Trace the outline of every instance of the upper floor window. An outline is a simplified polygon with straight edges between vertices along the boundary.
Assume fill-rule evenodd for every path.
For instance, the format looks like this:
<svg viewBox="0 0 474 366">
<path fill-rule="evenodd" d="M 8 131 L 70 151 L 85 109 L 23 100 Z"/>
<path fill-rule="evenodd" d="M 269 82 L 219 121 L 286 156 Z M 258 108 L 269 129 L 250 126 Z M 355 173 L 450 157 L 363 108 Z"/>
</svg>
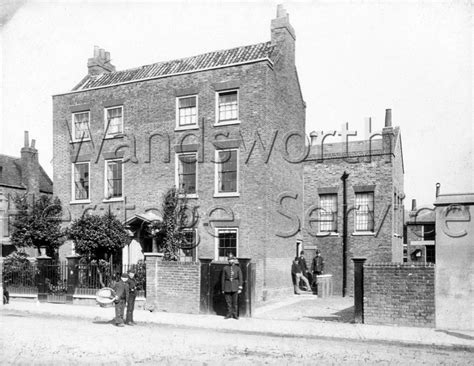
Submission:
<svg viewBox="0 0 474 366">
<path fill-rule="evenodd" d="M 370 232 L 374 232 L 374 192 L 361 192 L 355 194 L 355 231 Z"/>
<path fill-rule="evenodd" d="M 320 194 L 319 224 L 319 231 L 323 233 L 330 232 L 337 232 L 337 194 Z"/>
<path fill-rule="evenodd" d="M 74 140 L 86 140 L 90 139 L 90 111 L 84 111 L 82 112 L 73 113 L 73 136 Z"/>
<path fill-rule="evenodd" d="M 215 191 L 217 195 L 233 195 L 238 194 L 238 180 L 239 176 L 238 167 L 238 157 L 239 149 L 231 149 L 227 150 L 216 150 L 216 189 Z"/>
<path fill-rule="evenodd" d="M 123 106 L 117 106 L 115 107 L 105 108 L 105 127 L 107 136 L 112 136 L 123 133 Z"/>
<path fill-rule="evenodd" d="M 197 124 L 198 108 L 198 100 L 197 96 L 188 96 L 184 97 L 177 97 L 177 117 L 178 127 L 188 127 L 193 126 L 194 128 Z"/>
<path fill-rule="evenodd" d="M 193 195 L 197 193 L 197 153 L 185 153 L 181 154 L 177 154 L 177 185 L 179 190 L 187 194 Z"/>
<path fill-rule="evenodd" d="M 217 92 L 217 123 L 228 122 L 234 122 L 238 121 L 239 115 L 239 109 L 238 90 L 234 90 L 230 91 Z"/>
<path fill-rule="evenodd" d="M 123 164 L 121 160 L 107 160 L 106 163 L 105 199 L 115 199 L 123 197 Z"/>
<path fill-rule="evenodd" d="M 90 175 L 89 177 L 90 164 L 91 163 L 87 162 L 82 163 L 75 163 L 73 166 L 73 201 L 90 200 L 90 191 L 89 187 L 90 183 Z"/>
</svg>

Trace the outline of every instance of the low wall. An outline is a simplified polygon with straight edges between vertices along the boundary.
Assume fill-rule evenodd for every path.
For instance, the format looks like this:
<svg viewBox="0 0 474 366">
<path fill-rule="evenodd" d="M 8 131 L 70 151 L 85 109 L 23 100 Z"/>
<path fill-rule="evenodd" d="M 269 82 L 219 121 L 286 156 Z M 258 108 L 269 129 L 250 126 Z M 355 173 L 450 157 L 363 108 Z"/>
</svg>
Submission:
<svg viewBox="0 0 474 366">
<path fill-rule="evenodd" d="M 410 326 L 435 327 L 435 265 L 430 263 L 411 263 L 407 264 L 395 263 L 372 263 L 364 265 L 364 324 L 392 324 Z"/>
<path fill-rule="evenodd" d="M 186 313 L 199 313 L 200 309 L 200 283 L 201 279 L 200 270 L 200 263 L 190 262 L 163 262 L 160 257 L 152 257 L 146 259 L 147 284 L 146 295 L 146 308 L 150 310 L 175 312 Z"/>
</svg>

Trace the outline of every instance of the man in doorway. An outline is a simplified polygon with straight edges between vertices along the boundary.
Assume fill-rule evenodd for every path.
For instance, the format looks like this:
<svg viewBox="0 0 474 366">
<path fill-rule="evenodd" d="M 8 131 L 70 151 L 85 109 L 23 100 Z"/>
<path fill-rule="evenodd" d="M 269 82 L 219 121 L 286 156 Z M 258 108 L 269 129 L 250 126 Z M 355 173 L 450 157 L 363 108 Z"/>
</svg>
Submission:
<svg viewBox="0 0 474 366">
<path fill-rule="evenodd" d="M 306 291 L 310 290 L 311 288 L 308 280 L 303 274 L 303 272 L 299 261 L 299 257 L 295 257 L 293 261 L 292 268 L 292 277 L 293 275 L 295 281 L 294 284 L 294 293 L 297 295 L 301 294 L 300 293 L 299 288 L 299 284 L 301 280 L 305 283 L 306 287 Z"/>
<path fill-rule="evenodd" d="M 127 283 L 128 279 L 128 275 L 126 273 L 122 273 L 120 280 L 114 285 L 114 290 L 116 294 L 114 301 L 115 303 L 115 325 L 119 327 L 124 327 L 124 311 L 127 301 L 128 303 L 129 291 L 128 285 Z"/>
<path fill-rule="evenodd" d="M 298 258 L 298 262 L 302 271 L 302 275 L 303 277 L 301 278 L 305 283 L 307 282 L 312 283 L 312 277 L 307 265 L 306 260 L 304 256 L 304 251 L 302 251 L 301 250 L 300 255 Z M 311 288 L 308 286 L 310 291 Z M 306 281 L 303 279 L 304 278 L 306 279 Z"/>
<path fill-rule="evenodd" d="M 224 319 L 228 319 L 232 317 L 235 319 L 239 319 L 238 312 L 238 295 L 242 292 L 243 284 L 243 278 L 242 273 L 240 268 L 237 264 L 237 260 L 232 253 L 228 253 L 228 262 L 229 264 L 225 266 L 222 272 L 221 279 L 221 290 L 225 297 L 227 308 L 227 314 Z"/>
</svg>

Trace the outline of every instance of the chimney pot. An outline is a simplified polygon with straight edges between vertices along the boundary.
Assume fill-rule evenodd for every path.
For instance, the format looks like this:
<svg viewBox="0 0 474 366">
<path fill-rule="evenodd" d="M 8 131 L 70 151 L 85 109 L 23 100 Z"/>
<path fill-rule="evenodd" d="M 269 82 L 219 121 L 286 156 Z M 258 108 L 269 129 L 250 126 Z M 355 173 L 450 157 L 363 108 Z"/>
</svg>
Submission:
<svg viewBox="0 0 474 366">
<path fill-rule="evenodd" d="M 31 144 L 31 148 L 35 148 L 35 139 L 32 139 Z"/>
<path fill-rule="evenodd" d="M 412 199 L 412 211 L 416 211 L 416 208 L 417 204 L 416 199 Z"/>
<path fill-rule="evenodd" d="M 105 60 L 106 62 L 110 61 L 110 52 L 105 52 Z"/>
<path fill-rule="evenodd" d="M 101 48 L 99 51 L 99 55 L 100 59 L 105 59 L 105 50 Z"/>
<path fill-rule="evenodd" d="M 287 16 L 287 12 L 285 8 L 284 9 L 283 4 L 278 4 L 277 7 L 277 13 L 276 17 L 279 18 L 285 17 Z"/>
<path fill-rule="evenodd" d="M 440 192 L 440 183 L 436 183 L 436 197 L 438 197 Z"/>
<path fill-rule="evenodd" d="M 386 109 L 385 118 L 385 127 L 391 127 L 392 125 L 392 110 L 390 109 Z"/>
<path fill-rule="evenodd" d="M 94 46 L 94 52 L 93 57 L 95 58 L 99 57 L 99 51 L 100 53 L 99 48 L 100 50 L 99 46 Z"/>
<path fill-rule="evenodd" d="M 24 131 L 24 147 L 29 147 L 29 133 L 28 131 Z"/>
</svg>

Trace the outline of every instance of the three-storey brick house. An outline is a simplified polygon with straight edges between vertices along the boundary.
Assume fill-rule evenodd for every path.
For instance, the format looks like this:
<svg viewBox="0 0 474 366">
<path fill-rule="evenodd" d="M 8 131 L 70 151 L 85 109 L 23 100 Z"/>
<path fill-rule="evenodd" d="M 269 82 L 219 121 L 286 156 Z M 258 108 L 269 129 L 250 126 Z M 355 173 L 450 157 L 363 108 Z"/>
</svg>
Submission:
<svg viewBox="0 0 474 366">
<path fill-rule="evenodd" d="M 123 252 L 123 262 L 134 262 L 143 257 L 143 253 L 155 249 L 152 242 L 143 231 L 144 224 L 160 219 L 161 196 L 173 185 L 185 190 L 192 206 L 198 207 L 199 219 L 189 235 L 198 238 L 199 244 L 194 251 L 184 251 L 183 255 L 212 258 L 217 261 L 225 259 L 227 253 L 232 252 L 239 257 L 248 257 L 257 265 L 256 284 L 257 302 L 292 288 L 289 266 L 295 253 L 297 226 L 288 217 L 278 213 L 282 204 L 286 211 L 300 214 L 303 209 L 303 164 L 293 164 L 290 157 L 298 154 L 297 139 L 305 132 L 305 109 L 295 65 L 295 32 L 284 9 L 279 6 L 276 19 L 271 21 L 271 41 L 120 71 L 111 64 L 109 53 L 97 47 L 88 63 L 88 73 L 80 83 L 69 92 L 53 96 L 54 168 L 55 193 L 65 205 L 72 220 L 85 213 L 112 210 L 129 228 L 133 241 Z M 291 192 L 292 199 L 281 198 L 284 192 Z"/>
</svg>

